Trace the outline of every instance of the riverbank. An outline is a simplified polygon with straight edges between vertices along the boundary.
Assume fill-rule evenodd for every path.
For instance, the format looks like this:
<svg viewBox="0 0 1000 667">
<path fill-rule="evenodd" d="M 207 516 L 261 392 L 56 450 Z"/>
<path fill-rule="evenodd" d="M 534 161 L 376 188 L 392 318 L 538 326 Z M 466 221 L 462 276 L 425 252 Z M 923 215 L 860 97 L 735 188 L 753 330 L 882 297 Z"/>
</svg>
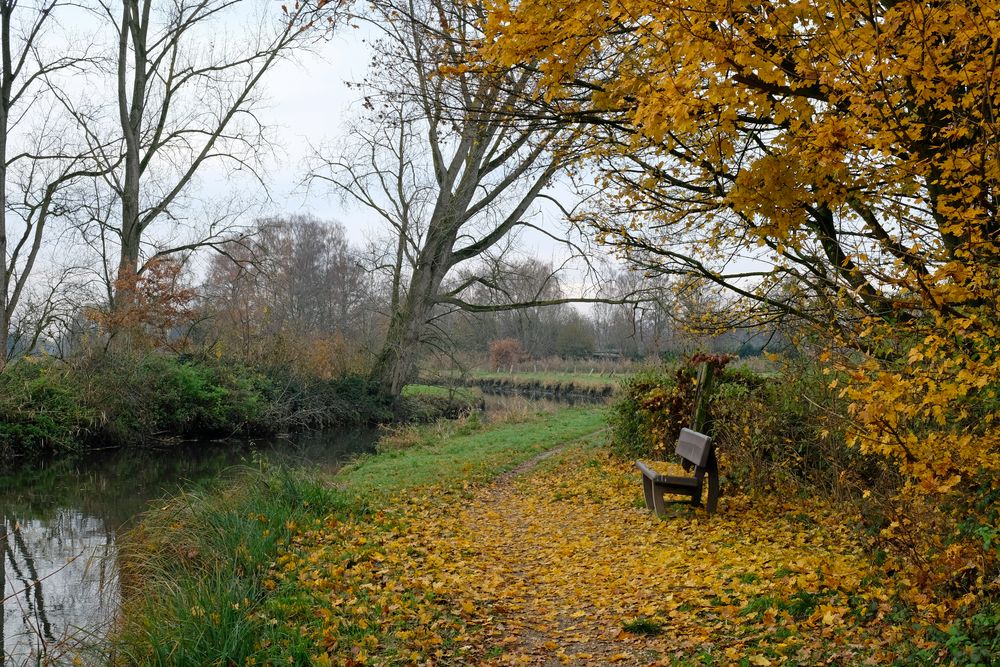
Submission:
<svg viewBox="0 0 1000 667">
<path fill-rule="evenodd" d="M 0 475 L 0 552 L 5 553 L 0 586 L 4 623 L 0 641 L 0 663 L 11 666 L 68 664 L 59 657 L 104 635 L 119 616 L 119 540 L 151 506 L 162 506 L 162 498 L 177 495 L 180 490 L 217 486 L 244 474 L 248 466 L 306 466 L 317 473 L 333 474 L 350 459 L 373 450 L 382 429 L 361 426 L 256 438 L 172 442 L 165 446 L 93 451 L 74 457 L 64 457 L 9 475 Z M 104 665 L 105 661 L 96 658 L 87 664 Z"/>
<path fill-rule="evenodd" d="M 465 386 L 477 388 L 486 393 L 509 395 L 518 395 L 535 398 L 599 400 L 610 398 L 629 375 L 618 373 L 525 372 L 511 373 L 476 370 L 471 372 L 464 382 Z"/>
<path fill-rule="evenodd" d="M 331 379 L 303 377 L 278 368 L 253 367 L 223 359 L 155 353 L 136 357 L 101 355 L 65 361 L 44 357 L 24 359 L 10 365 L 0 376 L 0 471 L 13 469 L 32 462 L 83 453 L 95 448 L 134 447 L 180 439 L 258 436 L 339 426 L 357 426 L 402 421 L 430 421 L 467 412 L 479 402 L 474 394 L 411 390 L 394 404 L 378 395 L 363 376 L 351 375 Z"/>
<path fill-rule="evenodd" d="M 570 408 L 547 414 L 519 414 L 514 422 L 494 421 L 486 425 L 475 417 L 401 432 L 383 443 L 378 454 L 363 457 L 331 478 L 268 468 L 247 472 L 244 478 L 223 488 L 180 495 L 146 516 L 141 526 L 123 541 L 123 620 L 112 658 L 128 664 L 157 665 L 234 664 L 308 664 L 317 653 L 312 637 L 297 627 L 313 616 L 303 591 L 272 578 L 274 565 L 290 552 L 302 531 L 333 523 L 349 525 L 379 520 L 409 502 L 409 494 L 432 486 L 453 491 L 481 484 L 562 443 L 602 438 L 603 408 Z"/>
</svg>

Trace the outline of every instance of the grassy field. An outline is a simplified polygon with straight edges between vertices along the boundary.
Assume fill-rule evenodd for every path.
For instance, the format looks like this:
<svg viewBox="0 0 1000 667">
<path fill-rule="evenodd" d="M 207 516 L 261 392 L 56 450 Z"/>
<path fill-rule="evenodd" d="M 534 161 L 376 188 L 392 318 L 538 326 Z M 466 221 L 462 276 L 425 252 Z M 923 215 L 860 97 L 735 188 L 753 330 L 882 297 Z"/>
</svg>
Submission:
<svg viewBox="0 0 1000 667">
<path fill-rule="evenodd" d="M 378 454 L 363 458 L 341 471 L 335 480 L 342 488 L 369 499 L 378 499 L 415 487 L 437 484 L 446 486 L 463 482 L 481 482 L 504 472 L 537 454 L 560 444 L 581 439 L 603 429 L 604 408 L 585 407 L 567 409 L 548 415 L 537 415 L 525 422 L 478 428 L 473 426 L 471 432 L 459 432 L 448 438 L 403 449 L 382 451 Z"/>
</svg>

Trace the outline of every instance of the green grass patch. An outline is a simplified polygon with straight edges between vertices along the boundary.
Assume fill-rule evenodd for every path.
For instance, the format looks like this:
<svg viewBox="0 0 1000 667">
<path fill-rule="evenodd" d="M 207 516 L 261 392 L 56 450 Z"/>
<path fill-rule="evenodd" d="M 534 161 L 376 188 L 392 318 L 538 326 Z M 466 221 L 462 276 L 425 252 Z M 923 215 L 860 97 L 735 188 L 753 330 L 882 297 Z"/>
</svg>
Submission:
<svg viewBox="0 0 1000 667">
<path fill-rule="evenodd" d="M 403 397 L 423 397 L 427 396 L 442 397 L 460 401 L 477 401 L 482 398 L 482 392 L 478 388 L 472 387 L 449 387 L 433 385 L 418 384 L 406 385 L 402 392 Z"/>
<path fill-rule="evenodd" d="M 469 414 L 478 408 L 482 399 L 482 393 L 476 388 L 453 388 L 419 384 L 405 386 L 396 408 L 398 421 L 407 422 L 426 423 L 445 418 L 454 418 Z"/>
<path fill-rule="evenodd" d="M 787 611 L 795 620 L 802 620 L 808 618 L 818 605 L 822 595 L 818 593 L 811 593 L 804 591 L 797 591 L 789 600 L 763 595 L 752 598 L 739 612 L 743 615 L 752 615 L 759 620 L 768 609 L 782 610 Z"/>
<path fill-rule="evenodd" d="M 585 371 L 577 372 L 500 372 L 478 369 L 470 372 L 469 377 L 473 380 L 497 380 L 526 385 L 535 383 L 544 388 L 572 385 L 583 388 L 603 388 L 607 387 L 616 388 L 629 374 L 618 373 L 604 374 Z"/>
<path fill-rule="evenodd" d="M 604 409 L 599 407 L 565 409 L 544 417 L 539 416 L 524 423 L 494 425 L 484 424 L 480 430 L 399 450 L 390 451 L 363 458 L 343 469 L 337 476 L 337 481 L 346 488 L 359 494 L 385 497 L 416 487 L 437 484 L 448 485 L 467 480 L 482 481 L 512 468 L 535 455 L 566 442 L 580 439 L 603 428 Z"/>
<path fill-rule="evenodd" d="M 644 635 L 652 635 L 659 634 L 662 630 L 662 624 L 651 619 L 643 617 L 639 617 L 623 624 L 623 629 L 627 632 Z"/>
</svg>

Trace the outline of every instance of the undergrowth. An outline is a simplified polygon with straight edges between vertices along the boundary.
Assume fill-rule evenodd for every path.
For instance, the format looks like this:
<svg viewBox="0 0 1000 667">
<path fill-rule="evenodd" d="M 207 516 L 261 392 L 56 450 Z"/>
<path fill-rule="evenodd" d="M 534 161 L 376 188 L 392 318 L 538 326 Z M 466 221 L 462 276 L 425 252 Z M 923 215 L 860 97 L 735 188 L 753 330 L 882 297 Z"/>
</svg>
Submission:
<svg viewBox="0 0 1000 667">
<path fill-rule="evenodd" d="M 329 379 L 300 376 L 282 368 L 254 367 L 224 359 L 152 353 L 135 357 L 105 355 L 82 357 L 69 362 L 48 358 L 22 359 L 10 365 L 0 376 L 0 467 L 85 450 L 92 446 L 134 446 L 172 438 L 222 437 L 234 435 L 266 435 L 278 432 L 335 426 L 432 420 L 442 416 L 456 416 L 471 409 L 478 399 L 467 392 L 452 397 L 433 392 L 413 392 L 394 405 L 379 394 L 364 376 L 350 375 Z"/>
<path fill-rule="evenodd" d="M 830 380 L 816 366 L 801 362 L 785 369 L 781 376 L 755 373 L 746 368 L 723 368 L 709 399 L 708 417 L 705 429 L 716 444 L 725 485 L 747 491 L 760 492 L 796 487 L 837 498 L 860 496 L 862 489 L 874 486 L 889 487 L 898 482 L 883 463 L 845 446 L 846 406 L 829 384 Z M 646 368 L 624 382 L 609 412 L 613 451 L 626 458 L 671 458 L 681 427 L 690 427 L 694 405 L 696 368 L 692 365 Z"/>
</svg>

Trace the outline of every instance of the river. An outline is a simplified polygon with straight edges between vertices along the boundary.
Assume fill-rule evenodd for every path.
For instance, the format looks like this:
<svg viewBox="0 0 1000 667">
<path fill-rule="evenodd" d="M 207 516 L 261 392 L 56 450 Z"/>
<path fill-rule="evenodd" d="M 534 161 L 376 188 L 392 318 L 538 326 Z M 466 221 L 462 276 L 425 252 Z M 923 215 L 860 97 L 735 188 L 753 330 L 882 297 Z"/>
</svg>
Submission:
<svg viewBox="0 0 1000 667">
<path fill-rule="evenodd" d="M 98 644 L 119 609 L 117 539 L 155 499 L 224 475 L 241 465 L 253 465 L 261 460 L 288 465 L 308 465 L 333 472 L 355 454 L 373 450 L 377 435 L 373 429 L 322 432 L 256 441 L 240 440 L 185 442 L 157 449 L 123 450 L 94 453 L 79 461 L 59 460 L 45 467 L 10 477 L 0 477 L 0 587 L 3 610 L 0 665 L 6 667 L 58 663 L 57 656 L 75 653 L 76 647 Z"/>
</svg>

